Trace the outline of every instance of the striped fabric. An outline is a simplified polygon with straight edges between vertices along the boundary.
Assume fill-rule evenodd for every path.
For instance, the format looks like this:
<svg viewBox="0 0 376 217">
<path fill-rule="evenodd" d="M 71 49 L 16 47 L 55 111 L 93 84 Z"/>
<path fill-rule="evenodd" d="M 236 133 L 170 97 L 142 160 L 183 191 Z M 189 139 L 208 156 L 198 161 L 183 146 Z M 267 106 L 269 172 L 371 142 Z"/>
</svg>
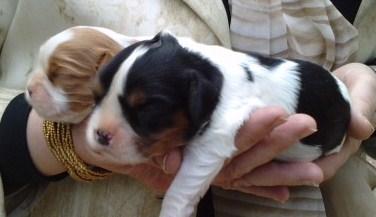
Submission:
<svg viewBox="0 0 376 217">
<path fill-rule="evenodd" d="M 297 187 L 291 189 L 289 201 L 283 204 L 271 200 L 258 197 L 234 191 L 228 191 L 217 188 L 213 188 L 213 199 L 215 210 L 215 217 L 326 217 L 325 210 L 320 191 L 318 188 L 310 187 Z"/>
<path fill-rule="evenodd" d="M 332 4 L 329 0 L 230 0 L 231 20 L 231 41 L 233 49 L 245 52 L 250 51 L 262 53 L 269 56 L 280 57 L 297 58 L 311 61 L 319 64 L 328 69 L 335 68 L 345 63 L 349 56 L 357 50 L 358 46 L 358 32 L 340 13 Z"/>
</svg>

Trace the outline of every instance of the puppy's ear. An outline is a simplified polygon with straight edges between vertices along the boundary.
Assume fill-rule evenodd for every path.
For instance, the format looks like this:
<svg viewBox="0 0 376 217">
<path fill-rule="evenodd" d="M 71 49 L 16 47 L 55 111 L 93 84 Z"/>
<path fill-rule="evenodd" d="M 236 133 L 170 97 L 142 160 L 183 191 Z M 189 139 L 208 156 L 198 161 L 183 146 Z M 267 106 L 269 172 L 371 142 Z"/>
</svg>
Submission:
<svg viewBox="0 0 376 217">
<path fill-rule="evenodd" d="M 108 51 L 104 51 L 101 55 L 97 61 L 95 69 L 96 69 L 97 72 L 100 69 L 109 62 L 110 62 L 110 61 L 113 57 L 113 55 Z"/>
<path fill-rule="evenodd" d="M 113 56 L 109 51 L 103 51 L 97 60 L 95 67 L 96 73 L 97 71 L 96 76 L 93 77 L 92 87 L 94 99 L 95 102 L 97 103 L 102 96 L 104 91 L 101 83 L 100 80 L 101 69 L 108 63 L 109 63 Z"/>
<path fill-rule="evenodd" d="M 186 73 L 189 87 L 187 91 L 188 91 L 188 101 L 187 99 L 188 107 L 188 114 L 191 121 L 191 127 L 192 125 L 191 133 L 194 134 L 201 128 L 204 123 L 210 120 L 210 117 L 216 106 L 219 100 L 220 91 L 222 83 L 222 78 L 209 79 L 202 73 L 197 70 L 193 69 L 189 69 Z"/>
</svg>

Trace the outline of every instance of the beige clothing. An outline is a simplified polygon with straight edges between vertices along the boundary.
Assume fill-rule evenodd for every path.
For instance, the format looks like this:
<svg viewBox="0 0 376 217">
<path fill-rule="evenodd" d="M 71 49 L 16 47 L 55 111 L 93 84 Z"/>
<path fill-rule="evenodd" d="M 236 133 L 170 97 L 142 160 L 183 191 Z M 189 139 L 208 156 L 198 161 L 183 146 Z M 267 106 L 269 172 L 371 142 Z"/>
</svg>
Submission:
<svg viewBox="0 0 376 217">
<path fill-rule="evenodd" d="M 248 0 L 230 0 L 230 6 L 232 11 L 231 28 L 231 40 L 233 49 L 237 50 L 258 52 L 269 56 L 289 58 L 296 58 L 311 61 L 323 66 L 327 69 L 335 68 L 346 63 L 348 59 L 358 48 L 358 31 L 340 13 L 329 0 L 272 0 L 268 1 Z"/>
<path fill-rule="evenodd" d="M 376 173 L 375 164 L 371 165 L 366 159 L 367 157 L 363 154 L 359 154 L 352 158 L 345 164 L 343 168 L 339 170 L 334 178 L 321 186 L 322 193 L 323 193 L 326 206 L 327 215 L 331 217 L 374 217 L 376 214 L 376 196 L 374 193 L 376 189 Z M 372 143 L 376 144 L 376 139 L 373 139 Z"/>
<path fill-rule="evenodd" d="M 0 19 L 0 42 L 3 46 L 0 58 L 0 87 L 9 89 L 0 89 L 0 111 L 5 107 L 7 103 L 16 93 L 14 89 L 22 90 L 25 84 L 27 75 L 31 68 L 32 61 L 40 44 L 50 36 L 65 28 L 75 25 L 89 25 L 104 26 L 129 35 L 136 35 L 153 34 L 165 27 L 178 34 L 191 36 L 202 42 L 230 47 L 230 34 L 224 9 L 221 0 L 186 0 L 182 1 L 160 0 L 135 0 L 129 1 L 117 0 L 109 1 L 87 0 L 44 0 L 42 5 L 40 0 L 4 0 L 0 2 L 0 7 L 10 8 L 8 15 L 13 18 L 12 10 L 16 8 L 14 18 Z M 160 201 L 156 199 L 152 193 L 135 182 L 124 176 L 119 176 L 112 179 L 90 184 L 81 184 L 68 179 L 58 183 L 51 184 L 48 188 L 45 195 L 33 210 L 32 216 L 80 216 L 84 217 L 115 216 L 150 217 L 158 215 Z M 356 22 L 359 33 L 360 49 L 353 55 L 352 59 L 362 62 L 376 53 L 376 43 L 372 42 L 372 35 L 376 36 L 376 25 L 367 25 L 372 22 L 376 5 L 374 0 L 363 0 L 362 6 L 363 10 L 358 16 Z M 0 217 L 4 217 L 0 209 Z M 0 192 L 0 204 L 2 200 Z M 373 11 L 368 9 L 373 7 Z M 348 186 L 352 188 L 357 186 Z"/>
</svg>

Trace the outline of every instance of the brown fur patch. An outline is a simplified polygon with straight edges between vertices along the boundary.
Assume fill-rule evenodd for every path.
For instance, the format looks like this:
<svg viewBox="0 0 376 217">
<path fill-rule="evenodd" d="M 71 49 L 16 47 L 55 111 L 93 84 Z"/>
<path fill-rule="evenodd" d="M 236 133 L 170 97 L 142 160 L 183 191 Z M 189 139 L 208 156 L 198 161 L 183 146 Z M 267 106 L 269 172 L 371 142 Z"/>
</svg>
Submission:
<svg viewBox="0 0 376 217">
<path fill-rule="evenodd" d="M 73 30 L 74 35 L 73 39 L 60 44 L 55 50 L 49 59 L 47 71 L 46 72 L 49 79 L 53 85 L 64 90 L 69 102 L 70 110 L 78 112 L 86 109 L 94 104 L 94 90 L 100 90 L 96 81 L 96 74 L 101 67 L 108 62 L 123 48 L 116 42 L 103 33 L 92 29 L 84 28 L 77 28 Z"/>
<path fill-rule="evenodd" d="M 186 141 L 185 136 L 189 125 L 188 120 L 186 116 L 183 112 L 180 112 L 175 114 L 173 127 L 167 129 L 150 139 L 141 138 L 136 141 L 136 145 L 137 145 L 141 153 L 142 153 L 147 157 L 151 157 L 161 155 L 178 146 L 184 145 L 189 141 Z"/>
<path fill-rule="evenodd" d="M 130 106 L 134 108 L 138 107 L 140 105 L 145 102 L 145 95 L 143 91 L 141 90 L 134 90 L 127 96 L 127 100 Z"/>
</svg>

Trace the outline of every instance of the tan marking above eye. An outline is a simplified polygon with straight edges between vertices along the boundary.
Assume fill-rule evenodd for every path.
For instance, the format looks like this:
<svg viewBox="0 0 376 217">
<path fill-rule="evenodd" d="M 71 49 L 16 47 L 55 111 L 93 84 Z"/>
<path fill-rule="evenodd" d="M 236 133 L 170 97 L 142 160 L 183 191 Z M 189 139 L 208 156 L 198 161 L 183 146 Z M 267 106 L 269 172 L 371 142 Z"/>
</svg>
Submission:
<svg viewBox="0 0 376 217">
<path fill-rule="evenodd" d="M 145 103 L 145 95 L 143 91 L 141 90 L 134 90 L 127 96 L 127 100 L 130 106 L 132 107 L 136 107 L 144 103 Z"/>
</svg>

